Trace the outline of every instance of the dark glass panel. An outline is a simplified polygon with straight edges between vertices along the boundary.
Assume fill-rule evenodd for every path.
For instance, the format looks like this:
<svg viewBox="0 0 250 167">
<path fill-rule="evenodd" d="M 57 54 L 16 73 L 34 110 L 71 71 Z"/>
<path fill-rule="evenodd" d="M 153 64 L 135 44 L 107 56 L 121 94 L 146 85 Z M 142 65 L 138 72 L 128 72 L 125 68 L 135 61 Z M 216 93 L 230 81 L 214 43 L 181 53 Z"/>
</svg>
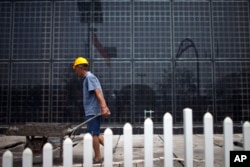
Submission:
<svg viewBox="0 0 250 167">
<path fill-rule="evenodd" d="M 14 2 L 13 5 L 14 5 L 13 10 L 14 10 L 13 15 L 13 41 L 12 45 L 13 47 L 12 54 L 12 58 L 16 60 L 46 60 L 50 59 L 51 51 L 51 34 L 52 28 L 51 30 L 52 18 L 52 7 L 51 2 L 43 2 Z"/>
<path fill-rule="evenodd" d="M 250 89 L 249 91 L 250 83 L 250 62 L 246 61 L 242 62 L 237 61 L 235 62 L 226 61 L 222 62 L 215 62 L 215 85 L 216 91 L 215 98 L 216 120 L 220 122 L 227 116 L 231 117 L 232 120 L 236 123 L 242 122 L 250 119 L 250 105 L 249 101 L 250 97 Z"/>
<path fill-rule="evenodd" d="M 11 80 L 11 101 L 10 122 L 13 123 L 37 122 L 49 122 L 50 100 L 50 73 L 51 75 L 50 67 L 50 63 L 41 62 L 37 63 L 26 62 L 20 63 L 12 63 Z"/>
</svg>

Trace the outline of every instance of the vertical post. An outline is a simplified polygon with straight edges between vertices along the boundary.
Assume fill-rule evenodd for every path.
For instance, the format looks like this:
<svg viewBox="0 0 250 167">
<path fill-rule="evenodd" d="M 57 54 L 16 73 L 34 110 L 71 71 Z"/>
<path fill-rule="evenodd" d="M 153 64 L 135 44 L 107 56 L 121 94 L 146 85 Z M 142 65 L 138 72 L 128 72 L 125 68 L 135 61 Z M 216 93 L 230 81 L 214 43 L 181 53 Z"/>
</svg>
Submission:
<svg viewBox="0 0 250 167">
<path fill-rule="evenodd" d="M 244 146 L 244 150 L 246 150 L 250 151 L 250 141 L 249 143 L 250 139 L 250 122 L 248 121 L 246 121 L 243 125 L 243 138 Z"/>
<path fill-rule="evenodd" d="M 151 119 L 149 118 L 147 118 L 144 122 L 144 166 L 147 167 L 153 167 L 153 123 Z"/>
<path fill-rule="evenodd" d="M 113 166 L 113 150 L 112 152 L 113 148 L 113 133 L 111 129 L 109 128 L 107 128 L 104 133 L 104 165 L 105 167 L 109 167 Z"/>
<path fill-rule="evenodd" d="M 228 117 L 226 117 L 223 122 L 223 128 L 224 132 L 223 130 L 224 136 L 224 166 L 226 167 L 230 167 L 230 151 L 234 150 L 233 149 L 233 125 L 232 120 Z"/>
<path fill-rule="evenodd" d="M 188 108 L 186 108 L 183 110 L 184 120 L 184 133 L 185 149 L 185 167 L 193 167 L 193 135 L 192 118 L 192 109 Z"/>
<path fill-rule="evenodd" d="M 22 166 L 25 167 L 32 167 L 33 165 L 33 154 L 30 148 L 26 148 L 23 152 L 22 157 L 23 157 L 22 162 Z"/>
<path fill-rule="evenodd" d="M 205 148 L 204 152 L 205 156 L 205 167 L 213 167 L 214 165 L 214 151 L 213 134 L 213 119 L 212 115 L 208 112 L 204 115 L 203 119 L 204 125 L 204 142 Z"/>
<path fill-rule="evenodd" d="M 2 167 L 13 167 L 13 154 L 8 150 L 4 152 L 2 159 Z"/>
<path fill-rule="evenodd" d="M 132 167 L 133 165 L 133 161 L 132 163 L 133 158 L 132 143 L 132 127 L 130 123 L 126 123 L 123 128 L 124 140 L 124 167 Z"/>
<path fill-rule="evenodd" d="M 85 134 L 83 141 L 84 142 L 83 149 L 84 147 L 83 154 L 84 158 L 83 156 L 84 163 L 83 161 L 84 166 L 92 166 L 93 164 L 92 151 L 90 150 L 94 149 L 92 147 L 93 143 L 93 139 L 91 134 L 87 133 L 88 134 Z"/>
<path fill-rule="evenodd" d="M 53 149 L 51 144 L 50 143 L 46 143 L 43 148 L 43 167 L 52 167 L 53 165 Z"/>
<path fill-rule="evenodd" d="M 72 145 L 72 140 L 69 138 L 68 138 L 64 140 L 63 145 L 63 166 L 66 167 L 72 167 L 73 165 L 73 154 L 72 147 L 73 143 Z"/>
<path fill-rule="evenodd" d="M 170 113 L 166 113 L 164 116 L 164 158 L 165 156 L 164 161 L 164 167 L 173 167 L 173 124 L 172 115 Z"/>
</svg>

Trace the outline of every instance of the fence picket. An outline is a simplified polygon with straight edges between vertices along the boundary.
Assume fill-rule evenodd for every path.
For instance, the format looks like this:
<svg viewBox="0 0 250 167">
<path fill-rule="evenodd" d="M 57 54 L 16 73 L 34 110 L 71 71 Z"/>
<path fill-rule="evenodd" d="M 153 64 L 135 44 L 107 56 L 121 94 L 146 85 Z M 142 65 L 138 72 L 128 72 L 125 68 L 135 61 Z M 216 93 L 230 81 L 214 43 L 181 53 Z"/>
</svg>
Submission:
<svg viewBox="0 0 250 167">
<path fill-rule="evenodd" d="M 144 166 L 147 167 L 153 167 L 153 123 L 151 119 L 152 118 L 147 118 L 144 122 Z"/>
<path fill-rule="evenodd" d="M 188 108 L 183 109 L 184 125 L 184 155 L 185 167 L 193 167 L 193 134 L 192 109 Z M 213 139 L 214 135 L 213 128 L 213 116 L 208 111 L 203 117 L 204 139 L 204 145 L 205 167 L 214 167 L 214 143 Z M 163 118 L 164 152 L 164 167 L 173 167 L 173 116 L 169 113 L 165 113 Z M 154 156 L 153 139 L 153 123 L 150 117 L 144 121 L 144 167 L 153 167 Z M 233 151 L 233 122 L 230 117 L 226 117 L 223 122 L 224 162 L 224 167 L 230 167 L 230 151 Z M 123 128 L 124 142 L 124 167 L 133 167 L 133 129 L 130 123 L 126 123 Z M 113 133 L 111 129 L 107 128 L 104 133 L 104 166 L 109 167 L 113 166 Z M 84 142 L 83 153 L 83 162 L 84 166 L 93 166 L 92 152 L 91 152 L 93 145 L 93 139 L 91 135 L 87 133 L 84 137 L 83 144 Z M 66 138 L 63 143 L 63 167 L 73 167 L 73 144 L 71 138 Z M 43 167 L 53 167 L 53 148 L 50 143 L 46 143 L 43 148 Z M 23 151 L 22 158 L 22 167 L 33 167 L 33 154 L 31 148 L 27 148 Z M 246 121 L 243 125 L 243 136 L 244 150 L 250 150 L 250 122 Z M 13 167 L 13 155 L 11 151 L 8 150 L 4 152 L 2 159 L 2 167 Z"/>
<path fill-rule="evenodd" d="M 23 152 L 22 157 L 23 155 L 22 163 L 22 167 L 32 167 L 33 163 L 33 154 L 30 148 L 26 148 Z"/>
<path fill-rule="evenodd" d="M 193 167 L 193 134 L 192 117 L 192 109 L 188 108 L 186 108 L 183 110 L 184 120 L 184 134 L 185 156 L 185 167 Z"/>
<path fill-rule="evenodd" d="M 104 132 L 104 166 L 107 167 L 111 167 L 113 164 L 113 133 L 111 129 L 109 128 L 107 128 Z"/>
<path fill-rule="evenodd" d="M 208 112 L 204 115 L 203 119 L 204 125 L 204 143 L 205 147 L 204 151 L 205 157 L 205 167 L 214 167 L 214 151 L 213 134 L 213 119 L 212 115 Z"/>
<path fill-rule="evenodd" d="M 51 144 L 50 143 L 46 143 L 43 148 L 43 167 L 52 167 L 53 165 L 53 148 Z"/>
<path fill-rule="evenodd" d="M 172 115 L 170 113 L 166 113 L 164 116 L 164 123 L 163 121 L 164 125 L 164 166 L 167 167 L 173 167 L 173 124 Z"/>
<path fill-rule="evenodd" d="M 86 133 L 88 134 L 85 134 L 83 141 L 84 142 L 83 149 L 83 157 L 84 155 L 83 159 L 84 163 L 83 161 L 84 166 L 89 167 L 87 166 L 91 166 L 93 165 L 92 152 L 93 139 L 91 134 L 90 133 Z"/>
<path fill-rule="evenodd" d="M 124 167 L 132 167 L 133 165 L 133 153 L 132 148 L 133 150 L 132 145 L 132 127 L 130 123 L 126 123 L 123 128 L 124 140 Z"/>
<path fill-rule="evenodd" d="M 250 141 L 249 143 L 250 139 L 250 122 L 248 121 L 246 121 L 243 125 L 243 138 L 244 146 L 244 150 L 246 150 L 250 151 Z"/>
<path fill-rule="evenodd" d="M 64 140 L 63 145 L 63 166 L 66 167 L 72 167 L 73 165 L 73 150 L 72 148 L 73 144 L 71 139 L 69 138 L 68 138 Z"/>
<path fill-rule="evenodd" d="M 2 159 L 2 167 L 13 167 L 13 154 L 8 150 L 4 152 Z"/>
<path fill-rule="evenodd" d="M 234 150 L 233 149 L 233 124 L 231 118 L 227 117 L 226 117 L 223 122 L 223 128 L 224 132 L 223 130 L 224 136 L 224 165 L 225 167 L 229 167 L 230 165 L 230 151 Z"/>
</svg>

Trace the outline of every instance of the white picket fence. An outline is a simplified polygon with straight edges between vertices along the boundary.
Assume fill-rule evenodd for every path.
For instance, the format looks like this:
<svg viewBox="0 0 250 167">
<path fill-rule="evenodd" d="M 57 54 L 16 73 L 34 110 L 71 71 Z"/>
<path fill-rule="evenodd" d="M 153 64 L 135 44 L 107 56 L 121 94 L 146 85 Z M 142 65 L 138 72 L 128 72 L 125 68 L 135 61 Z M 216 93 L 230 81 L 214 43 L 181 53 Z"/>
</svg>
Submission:
<svg viewBox="0 0 250 167">
<path fill-rule="evenodd" d="M 185 167 L 193 167 L 193 135 L 192 110 L 188 108 L 183 109 L 184 121 L 184 155 Z M 205 167 L 214 167 L 214 159 L 213 126 L 213 118 L 210 113 L 206 113 L 203 120 L 204 126 L 204 143 Z M 164 136 L 164 167 L 173 167 L 173 120 L 170 113 L 166 113 L 164 116 L 163 130 Z M 151 119 L 147 118 L 144 123 L 144 163 L 145 167 L 153 167 L 153 123 Z M 224 144 L 224 151 L 225 167 L 229 167 L 230 150 L 233 150 L 233 122 L 229 117 L 225 117 L 223 124 Z M 124 167 L 132 167 L 133 165 L 132 139 L 133 137 L 131 124 L 127 123 L 123 126 L 124 144 Z M 113 133 L 111 129 L 107 128 L 104 133 L 104 167 L 113 167 Z M 63 167 L 73 167 L 73 144 L 70 138 L 66 138 L 63 143 Z M 89 150 L 92 150 L 92 136 L 89 134 L 85 134 L 83 142 L 84 142 L 83 159 L 84 159 L 83 166 L 88 167 L 93 166 L 92 154 L 89 154 Z M 53 148 L 50 143 L 46 143 L 43 148 L 43 167 L 53 167 Z M 243 150 L 250 150 L 250 124 L 247 120 L 243 125 Z M 28 147 L 23 151 L 22 158 L 22 167 L 32 167 L 33 163 L 33 153 Z M 13 154 L 9 151 L 7 151 L 3 154 L 2 167 L 13 167 Z"/>
</svg>

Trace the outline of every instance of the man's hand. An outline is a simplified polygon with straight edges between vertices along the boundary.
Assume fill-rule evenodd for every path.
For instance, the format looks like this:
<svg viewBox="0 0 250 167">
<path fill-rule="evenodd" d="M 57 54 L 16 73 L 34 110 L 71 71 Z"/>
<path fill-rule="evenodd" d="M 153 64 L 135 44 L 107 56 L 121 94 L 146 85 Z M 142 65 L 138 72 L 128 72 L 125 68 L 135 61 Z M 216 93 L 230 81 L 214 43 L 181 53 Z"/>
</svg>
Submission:
<svg viewBox="0 0 250 167">
<path fill-rule="evenodd" d="M 111 113 L 108 107 L 106 106 L 102 107 L 101 108 L 101 113 L 103 117 L 108 117 Z"/>
</svg>

